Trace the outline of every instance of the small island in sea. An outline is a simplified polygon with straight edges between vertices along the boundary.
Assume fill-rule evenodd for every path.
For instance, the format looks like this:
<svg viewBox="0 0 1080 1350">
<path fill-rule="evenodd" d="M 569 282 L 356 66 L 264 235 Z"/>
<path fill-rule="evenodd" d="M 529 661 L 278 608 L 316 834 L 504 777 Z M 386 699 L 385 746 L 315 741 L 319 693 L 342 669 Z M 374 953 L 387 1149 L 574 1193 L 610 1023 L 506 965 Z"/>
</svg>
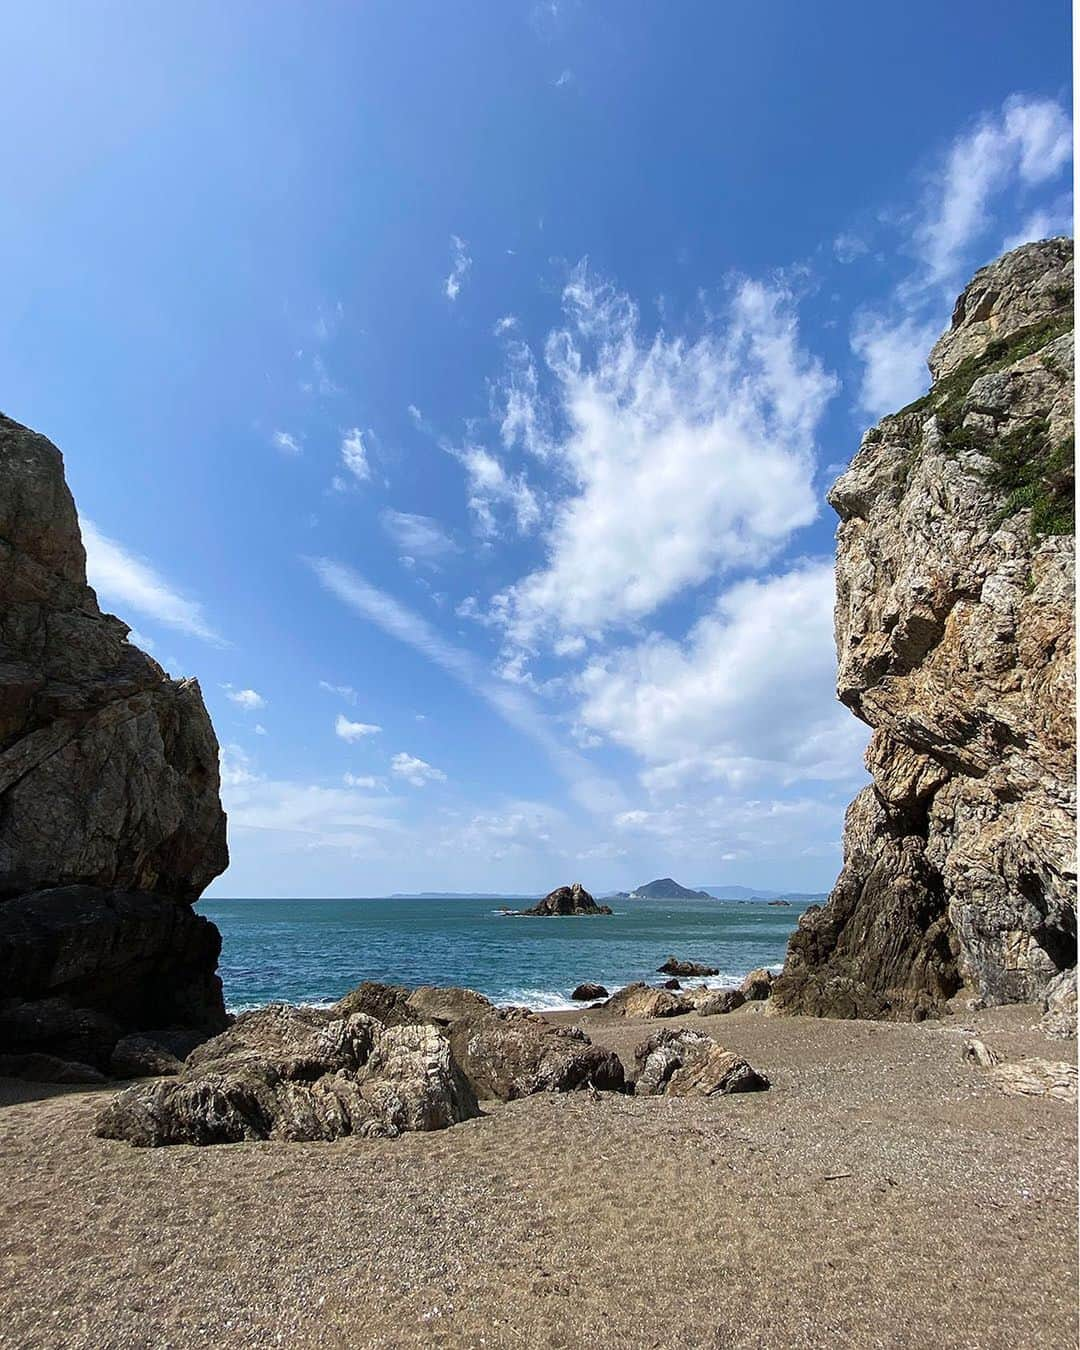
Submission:
<svg viewBox="0 0 1080 1350">
<path fill-rule="evenodd" d="M 628 899 L 710 899 L 709 894 L 702 890 L 694 890 L 681 885 L 671 877 L 658 879 L 634 889 L 629 895 Z"/>
</svg>

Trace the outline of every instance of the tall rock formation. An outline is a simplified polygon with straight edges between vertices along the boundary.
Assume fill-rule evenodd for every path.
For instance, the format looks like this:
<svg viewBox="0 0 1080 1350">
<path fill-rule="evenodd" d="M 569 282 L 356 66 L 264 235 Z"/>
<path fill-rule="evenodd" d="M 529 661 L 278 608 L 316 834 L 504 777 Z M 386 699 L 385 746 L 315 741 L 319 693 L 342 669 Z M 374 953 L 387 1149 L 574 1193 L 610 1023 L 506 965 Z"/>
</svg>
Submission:
<svg viewBox="0 0 1080 1350">
<path fill-rule="evenodd" d="M 845 826 L 843 871 L 825 907 L 808 910 L 791 939 L 785 969 L 772 994 L 779 1009 L 818 1015 L 917 1018 L 931 1014 L 962 988 L 990 1003 L 1038 999 L 1058 972 L 1076 964 L 1073 432 L 1073 253 L 1071 240 L 1055 239 L 1018 248 L 977 273 L 957 302 L 950 328 L 930 352 L 931 391 L 867 432 L 853 461 L 828 495 L 841 520 L 838 530 L 836 629 L 839 698 L 874 730 L 866 756 L 873 781 L 850 805 Z"/>
<path fill-rule="evenodd" d="M 0 415 L 0 1052 L 42 1051 L 102 1062 L 126 1030 L 169 1027 L 213 1033 L 226 1024 L 216 966 L 220 940 L 215 927 L 192 913 L 191 903 L 228 864 L 224 817 L 219 797 L 218 745 L 196 681 L 170 679 L 154 660 L 127 641 L 128 626 L 100 609 L 86 578 L 85 554 L 60 452 L 47 439 Z"/>
</svg>

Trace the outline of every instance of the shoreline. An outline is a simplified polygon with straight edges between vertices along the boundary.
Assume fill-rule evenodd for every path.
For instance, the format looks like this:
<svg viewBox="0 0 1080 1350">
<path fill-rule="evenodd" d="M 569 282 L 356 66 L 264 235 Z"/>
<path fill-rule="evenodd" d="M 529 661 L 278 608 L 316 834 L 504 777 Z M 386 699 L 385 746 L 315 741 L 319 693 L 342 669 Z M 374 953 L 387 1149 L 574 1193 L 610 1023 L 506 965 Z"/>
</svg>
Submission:
<svg viewBox="0 0 1080 1350">
<path fill-rule="evenodd" d="M 263 1347 L 495 1346 L 661 1345 L 676 1350 L 718 1345 L 748 1350 L 840 1344 L 858 1350 L 948 1343 L 960 1350 L 1076 1343 L 1076 1110 L 1061 1102 L 1004 1095 L 959 1053 L 968 1034 L 978 1035 L 1005 1057 L 1075 1058 L 1076 1041 L 1050 1041 L 1035 1028 L 1040 1009 L 1016 1004 L 919 1024 L 836 1021 L 765 1015 L 750 1003 L 725 1017 L 674 1019 L 705 1030 L 770 1076 L 770 1091 L 711 1099 L 546 1093 L 486 1109 L 483 1116 L 435 1133 L 311 1144 L 273 1142 L 141 1150 L 90 1135 L 94 1112 L 116 1087 L 85 1090 L 0 1080 L 0 1346 L 91 1350 L 120 1344 Z M 550 1015 L 554 1023 L 575 1024 L 630 1063 L 635 1043 L 670 1020 L 614 1019 L 583 1009 Z"/>
</svg>

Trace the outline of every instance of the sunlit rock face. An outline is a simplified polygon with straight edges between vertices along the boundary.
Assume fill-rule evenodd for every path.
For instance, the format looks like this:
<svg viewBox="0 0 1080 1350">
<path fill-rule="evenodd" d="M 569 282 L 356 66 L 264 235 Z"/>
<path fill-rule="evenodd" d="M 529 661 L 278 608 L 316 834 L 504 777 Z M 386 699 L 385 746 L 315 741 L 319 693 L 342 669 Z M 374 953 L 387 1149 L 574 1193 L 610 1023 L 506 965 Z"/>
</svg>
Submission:
<svg viewBox="0 0 1080 1350">
<path fill-rule="evenodd" d="M 775 1008 L 818 1015 L 917 1018 L 931 1014 L 962 989 L 990 1003 L 1041 999 L 1051 979 L 1076 963 L 1072 242 L 1059 238 L 1018 248 L 979 272 L 958 300 L 950 329 L 932 349 L 930 394 L 871 429 L 828 497 L 838 514 L 836 634 L 839 698 L 874 730 L 866 757 L 873 780 L 848 808 L 843 870 L 825 908 L 809 910 L 791 939 L 785 970 L 772 991 Z"/>
</svg>

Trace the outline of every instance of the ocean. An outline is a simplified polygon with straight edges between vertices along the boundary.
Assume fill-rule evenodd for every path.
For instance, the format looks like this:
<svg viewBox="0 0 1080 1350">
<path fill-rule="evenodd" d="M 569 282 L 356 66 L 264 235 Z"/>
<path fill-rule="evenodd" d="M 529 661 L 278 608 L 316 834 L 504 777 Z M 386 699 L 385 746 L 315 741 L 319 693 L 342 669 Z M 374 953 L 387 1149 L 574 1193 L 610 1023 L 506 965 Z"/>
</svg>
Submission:
<svg viewBox="0 0 1080 1350">
<path fill-rule="evenodd" d="M 657 967 L 671 954 L 720 968 L 709 984 L 736 984 L 750 970 L 763 965 L 778 968 L 784 957 L 787 937 L 809 902 L 793 902 L 789 908 L 758 902 L 659 900 L 614 901 L 611 917 L 517 918 L 498 914 L 499 901 L 488 898 L 276 899 L 203 899 L 196 908 L 222 930 L 223 946 L 220 968 L 227 1007 L 234 1012 L 273 1001 L 325 1005 L 366 979 L 412 986 L 423 984 L 466 986 L 496 1001 L 550 1010 L 572 1007 L 568 994 L 582 981 L 596 981 L 613 990 L 632 981 L 656 979 Z M 506 901 L 511 908 L 523 908 L 528 901 Z"/>
</svg>

